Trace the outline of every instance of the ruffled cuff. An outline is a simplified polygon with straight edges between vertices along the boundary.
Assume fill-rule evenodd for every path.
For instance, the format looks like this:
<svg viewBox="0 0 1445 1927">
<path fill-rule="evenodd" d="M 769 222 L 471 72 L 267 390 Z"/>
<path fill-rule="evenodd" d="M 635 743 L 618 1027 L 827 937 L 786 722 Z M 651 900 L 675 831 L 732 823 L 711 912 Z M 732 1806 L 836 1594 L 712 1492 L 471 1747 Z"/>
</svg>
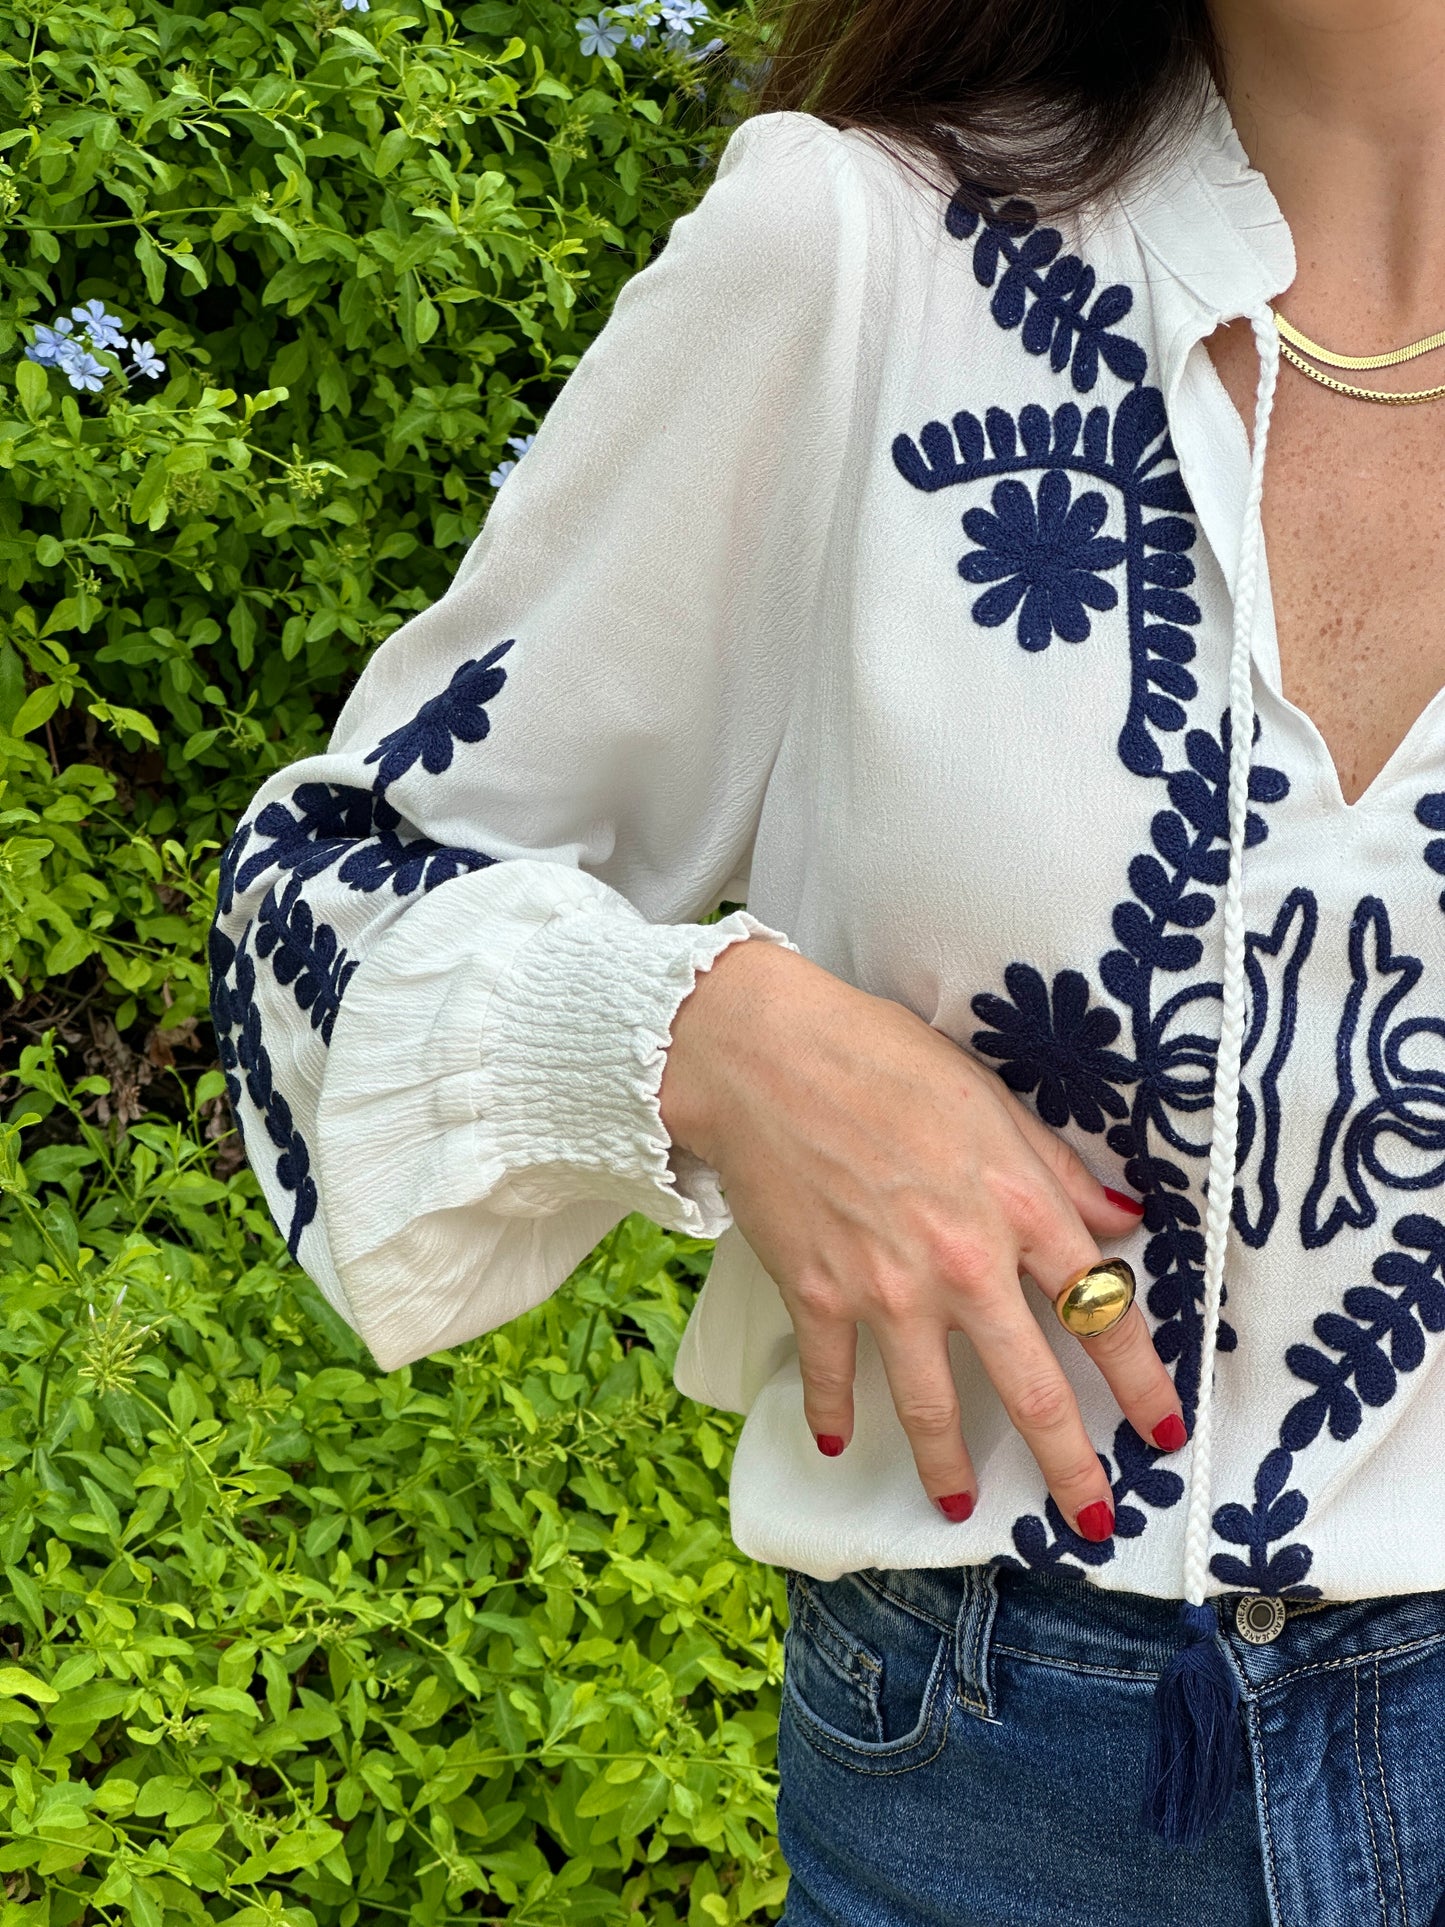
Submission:
<svg viewBox="0 0 1445 1927">
<path fill-rule="evenodd" d="M 657 925 L 620 904 L 618 908 L 581 905 L 557 915 L 529 938 L 493 991 L 485 1026 L 480 1107 L 495 1154 L 508 1173 L 488 1199 L 499 1216 L 538 1217 L 578 1198 L 606 1199 L 676 1232 L 714 1240 L 733 1223 L 715 1170 L 671 1141 L 660 1114 L 659 1095 L 674 1014 L 703 972 L 734 942 L 760 937 L 797 950 L 791 940 L 742 909 L 712 924 Z"/>
</svg>

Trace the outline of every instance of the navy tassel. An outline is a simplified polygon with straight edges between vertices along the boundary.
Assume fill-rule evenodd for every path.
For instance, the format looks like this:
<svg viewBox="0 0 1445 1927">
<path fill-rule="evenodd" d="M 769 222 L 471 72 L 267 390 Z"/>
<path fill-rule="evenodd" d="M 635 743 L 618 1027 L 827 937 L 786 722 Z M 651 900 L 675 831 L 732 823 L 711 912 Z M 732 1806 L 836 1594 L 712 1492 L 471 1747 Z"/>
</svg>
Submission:
<svg viewBox="0 0 1445 1927">
<path fill-rule="evenodd" d="M 1180 1613 L 1186 1642 L 1158 1681 L 1153 1710 L 1144 1817 L 1152 1830 L 1172 1845 L 1193 1845 L 1220 1821 L 1237 1783 L 1241 1761 L 1238 1684 L 1218 1639 L 1215 1613 L 1209 1606 L 1185 1604 Z"/>
</svg>

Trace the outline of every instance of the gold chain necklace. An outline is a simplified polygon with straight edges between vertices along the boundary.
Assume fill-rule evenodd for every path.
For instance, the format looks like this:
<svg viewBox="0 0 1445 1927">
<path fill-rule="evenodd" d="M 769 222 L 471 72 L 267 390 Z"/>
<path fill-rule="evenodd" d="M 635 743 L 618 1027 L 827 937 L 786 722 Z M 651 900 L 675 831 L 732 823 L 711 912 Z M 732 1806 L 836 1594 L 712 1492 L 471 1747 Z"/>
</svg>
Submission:
<svg viewBox="0 0 1445 1927">
<path fill-rule="evenodd" d="M 1337 368 L 1355 370 L 1370 370 L 1402 364 L 1445 345 L 1445 330 L 1393 351 L 1372 356 L 1352 356 L 1338 354 L 1313 341 L 1295 328 L 1276 310 L 1275 317 L 1281 336 L 1313 360 Z"/>
<path fill-rule="evenodd" d="M 1369 369 L 1399 365 L 1445 345 L 1445 330 L 1399 349 L 1378 356 L 1344 356 L 1325 349 L 1294 328 L 1277 310 L 1272 310 L 1279 331 L 1281 355 L 1297 370 L 1328 389 L 1348 397 L 1388 405 L 1401 406 L 1428 402 L 1445 397 L 1445 384 L 1421 390 L 1393 392 L 1374 389 L 1339 381 L 1311 364 L 1298 349 L 1333 367 L 1349 369 Z"/>
</svg>

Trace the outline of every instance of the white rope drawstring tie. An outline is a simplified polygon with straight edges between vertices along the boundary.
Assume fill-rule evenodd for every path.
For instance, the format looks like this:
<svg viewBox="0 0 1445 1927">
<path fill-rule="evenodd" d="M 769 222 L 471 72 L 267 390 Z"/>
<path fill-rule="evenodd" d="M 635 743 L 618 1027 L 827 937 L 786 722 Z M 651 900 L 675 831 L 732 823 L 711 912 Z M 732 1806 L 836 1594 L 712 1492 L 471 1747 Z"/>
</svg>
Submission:
<svg viewBox="0 0 1445 1927">
<path fill-rule="evenodd" d="M 1261 507 L 1267 442 L 1280 358 L 1279 337 L 1268 307 L 1250 315 L 1259 362 L 1250 479 L 1241 537 L 1229 674 L 1227 817 L 1228 867 L 1223 910 L 1222 1018 L 1215 1072 L 1206 1205 L 1200 1376 L 1190 1467 L 1183 1557 L 1182 1648 L 1158 1682 L 1153 1711 L 1145 1811 L 1150 1828 L 1173 1844 L 1193 1844 L 1220 1820 L 1237 1783 L 1241 1759 L 1238 1681 L 1218 1635 L 1215 1611 L 1206 1602 L 1210 1538 L 1215 1363 L 1237 1155 L 1240 1080 L 1246 1024 L 1247 956 L 1243 879 L 1254 724 L 1252 642 L 1262 547 Z"/>
</svg>

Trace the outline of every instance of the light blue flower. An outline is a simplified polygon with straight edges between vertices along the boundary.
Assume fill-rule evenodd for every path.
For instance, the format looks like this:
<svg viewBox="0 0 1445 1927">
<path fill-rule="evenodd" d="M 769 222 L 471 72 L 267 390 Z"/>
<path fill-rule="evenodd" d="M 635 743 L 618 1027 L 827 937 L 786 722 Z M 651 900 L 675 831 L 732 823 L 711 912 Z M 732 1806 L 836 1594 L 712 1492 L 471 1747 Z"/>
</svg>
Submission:
<svg viewBox="0 0 1445 1927">
<path fill-rule="evenodd" d="M 692 34 L 695 23 L 708 18 L 708 9 L 703 0 L 661 0 L 661 12 L 664 23 L 670 28 Z"/>
<path fill-rule="evenodd" d="M 364 13 L 369 11 L 369 0 L 340 0 L 344 11 L 356 10 Z"/>
<path fill-rule="evenodd" d="M 724 46 L 723 39 L 715 36 L 702 46 L 692 49 L 690 55 L 691 60 L 699 61 L 711 55 Z"/>
<path fill-rule="evenodd" d="M 78 390 L 100 391 L 108 371 L 105 366 L 87 350 L 76 348 L 60 364 L 72 387 Z"/>
<path fill-rule="evenodd" d="M 503 459 L 489 474 L 488 481 L 495 488 L 499 488 L 516 465 L 517 461 L 531 448 L 536 439 L 535 432 L 520 436 L 509 437 L 507 444 L 514 452 L 514 458 Z"/>
<path fill-rule="evenodd" d="M 109 314 L 99 299 L 92 299 L 86 303 L 73 307 L 71 313 L 87 334 L 92 348 L 100 351 L 124 344 L 123 324 L 119 317 Z"/>
<path fill-rule="evenodd" d="M 164 371 L 166 364 L 163 358 L 157 355 L 152 343 L 143 341 L 139 338 L 132 338 L 130 345 L 134 358 L 127 372 L 134 374 L 143 374 L 151 378 L 158 378 Z"/>
<path fill-rule="evenodd" d="M 580 50 L 585 55 L 596 55 L 608 58 L 614 56 L 627 37 L 624 31 L 617 27 L 610 16 L 605 18 L 600 14 L 596 17 L 584 17 L 575 22 L 580 39 Z"/>
<path fill-rule="evenodd" d="M 36 329 L 36 342 L 25 349 L 25 357 L 46 367 L 59 365 L 63 354 L 76 345 L 68 339 L 73 333 L 74 323 L 67 317 L 59 317 L 53 325 L 37 324 Z"/>
</svg>

